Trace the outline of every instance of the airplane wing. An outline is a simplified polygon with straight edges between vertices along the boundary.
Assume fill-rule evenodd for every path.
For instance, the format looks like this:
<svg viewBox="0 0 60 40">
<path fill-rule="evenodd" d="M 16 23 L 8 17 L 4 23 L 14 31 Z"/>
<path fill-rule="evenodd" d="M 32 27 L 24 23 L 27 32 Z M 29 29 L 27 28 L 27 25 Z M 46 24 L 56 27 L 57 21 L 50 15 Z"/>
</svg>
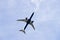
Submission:
<svg viewBox="0 0 60 40">
<path fill-rule="evenodd" d="M 27 20 L 25 19 L 19 19 L 16 21 L 22 21 L 27 22 Z"/>
<path fill-rule="evenodd" d="M 30 24 L 33 28 L 35 31 L 35 28 L 33 24 L 31 22 Z"/>
</svg>

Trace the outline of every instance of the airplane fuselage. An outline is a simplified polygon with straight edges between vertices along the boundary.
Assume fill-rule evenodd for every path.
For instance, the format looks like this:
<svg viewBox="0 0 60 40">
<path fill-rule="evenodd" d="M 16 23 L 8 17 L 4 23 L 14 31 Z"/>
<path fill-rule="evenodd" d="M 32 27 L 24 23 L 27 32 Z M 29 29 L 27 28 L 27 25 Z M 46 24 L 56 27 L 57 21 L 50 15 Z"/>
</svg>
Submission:
<svg viewBox="0 0 60 40">
<path fill-rule="evenodd" d="M 32 18 L 34 14 L 34 11 L 31 16 L 27 21 L 25 28 L 24 26 L 24 30 L 25 30 L 27 26 L 31 21 Z"/>
</svg>

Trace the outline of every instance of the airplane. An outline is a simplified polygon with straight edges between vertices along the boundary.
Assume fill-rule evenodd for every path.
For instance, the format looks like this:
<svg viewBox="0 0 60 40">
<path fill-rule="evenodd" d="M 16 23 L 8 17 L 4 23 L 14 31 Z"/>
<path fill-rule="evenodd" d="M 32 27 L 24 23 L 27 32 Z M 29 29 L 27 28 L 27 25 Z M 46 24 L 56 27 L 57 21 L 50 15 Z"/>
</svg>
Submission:
<svg viewBox="0 0 60 40">
<path fill-rule="evenodd" d="M 35 28 L 33 24 L 34 21 L 31 21 L 32 18 L 34 14 L 34 11 L 29 19 L 27 17 L 24 19 L 19 19 L 16 21 L 22 21 L 26 22 L 26 24 L 23 30 L 18 30 L 23 32 L 26 33 L 25 30 L 27 27 L 29 23 L 33 28 L 35 31 Z"/>
</svg>

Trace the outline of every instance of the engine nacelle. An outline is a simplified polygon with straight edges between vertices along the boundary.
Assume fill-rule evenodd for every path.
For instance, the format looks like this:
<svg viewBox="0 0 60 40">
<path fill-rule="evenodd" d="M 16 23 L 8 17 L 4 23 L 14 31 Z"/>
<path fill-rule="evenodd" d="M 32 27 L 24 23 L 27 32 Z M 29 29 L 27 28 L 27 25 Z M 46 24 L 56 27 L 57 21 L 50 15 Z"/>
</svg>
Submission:
<svg viewBox="0 0 60 40">
<path fill-rule="evenodd" d="M 34 21 L 31 21 L 32 24 Z"/>
<path fill-rule="evenodd" d="M 25 19 L 28 20 L 27 16 Z"/>
</svg>

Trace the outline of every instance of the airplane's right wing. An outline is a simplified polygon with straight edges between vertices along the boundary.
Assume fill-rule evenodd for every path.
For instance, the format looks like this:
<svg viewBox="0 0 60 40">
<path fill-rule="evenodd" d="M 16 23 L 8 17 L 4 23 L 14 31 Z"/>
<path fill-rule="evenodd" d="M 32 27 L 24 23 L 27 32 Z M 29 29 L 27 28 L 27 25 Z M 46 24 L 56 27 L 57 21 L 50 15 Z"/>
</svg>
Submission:
<svg viewBox="0 0 60 40">
<path fill-rule="evenodd" d="M 27 20 L 25 19 L 19 19 L 16 21 L 22 21 L 27 22 Z"/>
<path fill-rule="evenodd" d="M 35 31 L 35 28 L 33 24 L 31 22 L 30 24 L 33 28 Z"/>
</svg>

